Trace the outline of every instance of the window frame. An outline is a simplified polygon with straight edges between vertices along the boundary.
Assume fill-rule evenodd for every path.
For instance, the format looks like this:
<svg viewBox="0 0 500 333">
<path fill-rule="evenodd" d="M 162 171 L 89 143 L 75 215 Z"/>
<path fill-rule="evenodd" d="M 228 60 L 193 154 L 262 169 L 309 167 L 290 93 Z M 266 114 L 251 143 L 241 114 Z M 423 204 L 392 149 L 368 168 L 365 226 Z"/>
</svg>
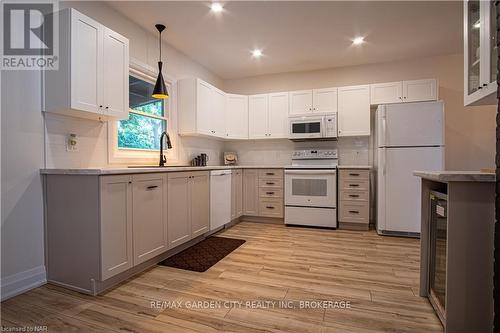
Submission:
<svg viewBox="0 0 500 333">
<path fill-rule="evenodd" d="M 138 148 L 118 148 L 118 120 L 108 121 L 108 164 L 119 164 L 136 165 L 140 164 L 155 165 L 159 163 L 159 149 L 155 150 Z M 165 82 L 169 91 L 169 97 L 168 102 L 164 103 L 164 116 L 161 117 L 129 109 L 129 112 L 142 115 L 156 119 L 161 119 L 166 121 L 166 125 L 165 129 L 171 138 L 173 149 L 164 149 L 164 153 L 167 158 L 168 164 L 173 164 L 178 163 L 177 134 L 177 129 L 174 125 L 176 118 L 176 83 L 172 78 L 164 74 Z M 156 80 L 156 74 L 154 68 L 131 58 L 129 68 L 129 75 L 145 81 L 154 84 Z"/>
</svg>

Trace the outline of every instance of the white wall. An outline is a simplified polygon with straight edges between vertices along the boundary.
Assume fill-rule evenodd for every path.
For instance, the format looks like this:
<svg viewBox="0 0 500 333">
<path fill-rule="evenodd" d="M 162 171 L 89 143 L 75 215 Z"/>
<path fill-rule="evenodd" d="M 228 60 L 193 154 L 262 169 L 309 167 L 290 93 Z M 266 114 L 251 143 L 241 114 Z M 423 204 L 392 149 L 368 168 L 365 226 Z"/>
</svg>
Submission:
<svg viewBox="0 0 500 333">
<path fill-rule="evenodd" d="M 15 294 L 28 285 L 36 286 L 45 282 L 44 263 L 43 208 L 41 180 L 39 174 L 39 170 L 43 165 L 43 134 L 42 115 L 40 111 L 41 96 L 39 71 L 3 71 L 1 75 L 1 203 L 1 290 L 2 298 Z"/>
</svg>

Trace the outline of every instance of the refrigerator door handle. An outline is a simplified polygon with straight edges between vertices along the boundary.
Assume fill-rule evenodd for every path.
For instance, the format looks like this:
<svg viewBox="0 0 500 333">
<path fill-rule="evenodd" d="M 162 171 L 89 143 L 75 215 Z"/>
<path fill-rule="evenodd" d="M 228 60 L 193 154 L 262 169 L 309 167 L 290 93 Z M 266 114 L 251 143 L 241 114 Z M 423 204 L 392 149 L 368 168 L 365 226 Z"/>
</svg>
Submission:
<svg viewBox="0 0 500 333">
<path fill-rule="evenodd" d="M 383 148 L 383 150 L 382 157 L 383 155 L 382 161 L 383 165 L 382 169 L 384 177 L 386 174 L 386 148 Z"/>
<path fill-rule="evenodd" d="M 387 145 L 386 140 L 387 125 L 387 121 L 385 113 L 385 111 L 382 115 L 382 131 L 381 135 L 382 137 L 382 141 L 385 147 L 386 143 Z"/>
</svg>

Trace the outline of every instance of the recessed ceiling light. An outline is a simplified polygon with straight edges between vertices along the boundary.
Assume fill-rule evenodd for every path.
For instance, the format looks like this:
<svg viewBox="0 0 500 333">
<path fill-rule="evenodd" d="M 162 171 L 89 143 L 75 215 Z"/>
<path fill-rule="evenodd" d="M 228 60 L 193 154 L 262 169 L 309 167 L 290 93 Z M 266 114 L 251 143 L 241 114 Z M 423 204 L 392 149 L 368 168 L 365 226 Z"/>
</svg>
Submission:
<svg viewBox="0 0 500 333">
<path fill-rule="evenodd" d="M 357 37 L 355 38 L 354 38 L 352 42 L 353 42 L 354 45 L 359 45 L 363 43 L 364 43 L 364 37 Z"/>
<path fill-rule="evenodd" d="M 217 13 L 222 11 L 223 9 L 223 7 L 221 3 L 217 2 L 213 2 L 210 7 L 213 12 Z"/>
<path fill-rule="evenodd" d="M 256 58 L 258 58 L 262 56 L 262 50 L 258 49 L 254 49 L 252 52 L 252 56 Z"/>
</svg>

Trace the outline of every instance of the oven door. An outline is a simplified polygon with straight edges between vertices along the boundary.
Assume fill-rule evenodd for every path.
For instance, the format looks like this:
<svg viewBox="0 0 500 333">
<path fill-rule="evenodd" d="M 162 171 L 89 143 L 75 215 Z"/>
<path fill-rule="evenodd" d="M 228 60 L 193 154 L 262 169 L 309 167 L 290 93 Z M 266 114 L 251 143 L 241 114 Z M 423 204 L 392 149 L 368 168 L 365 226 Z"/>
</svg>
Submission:
<svg viewBox="0 0 500 333">
<path fill-rule="evenodd" d="M 310 169 L 306 170 L 302 169 L 287 169 L 285 172 L 285 205 L 290 206 L 316 207 L 327 208 L 336 208 L 336 169 Z"/>
<path fill-rule="evenodd" d="M 322 138 L 324 135 L 324 121 L 323 117 L 301 117 L 295 118 L 291 117 L 293 118 L 289 118 L 289 139 L 301 139 Z"/>
</svg>

